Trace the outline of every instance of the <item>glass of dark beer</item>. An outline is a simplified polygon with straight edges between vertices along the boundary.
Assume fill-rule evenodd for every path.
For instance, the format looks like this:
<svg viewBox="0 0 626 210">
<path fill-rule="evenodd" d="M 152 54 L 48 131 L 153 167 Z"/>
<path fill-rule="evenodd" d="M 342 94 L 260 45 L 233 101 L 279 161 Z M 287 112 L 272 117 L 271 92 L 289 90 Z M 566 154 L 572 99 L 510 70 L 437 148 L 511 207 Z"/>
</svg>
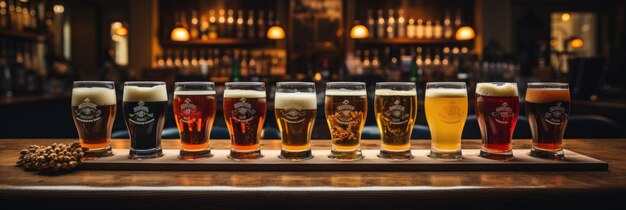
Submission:
<svg viewBox="0 0 626 210">
<path fill-rule="evenodd" d="M 73 85 L 71 106 L 73 119 L 78 132 L 80 144 L 88 149 L 85 153 L 85 157 L 103 157 L 113 155 L 110 144 L 111 132 L 116 113 L 116 96 L 114 82 L 108 81 L 75 81 Z"/>
<path fill-rule="evenodd" d="M 176 122 L 179 131 L 181 142 L 181 148 L 179 154 L 179 159 L 194 159 L 206 157 L 211 157 L 209 139 L 212 126 L 215 118 L 216 106 L 216 97 L 215 86 L 213 82 L 176 82 L 173 101 L 173 109 Z"/>
<path fill-rule="evenodd" d="M 281 152 L 279 158 L 294 161 L 299 161 L 313 158 L 313 156 L 310 145 L 312 130 L 316 116 L 317 106 L 317 101 L 315 84 L 310 82 L 278 82 L 275 97 L 275 115 L 279 129 L 281 133 Z"/>
<path fill-rule="evenodd" d="M 511 140 L 516 124 L 519 113 L 519 101 L 517 83 L 502 83 L 493 82 L 489 83 L 477 83 L 475 96 L 476 100 L 475 108 L 479 126 L 481 131 L 482 144 L 480 156 L 488 159 L 501 160 L 510 160 L 514 159 L 512 148 Z"/>
<path fill-rule="evenodd" d="M 532 134 L 532 147 L 530 155 L 536 157 L 563 160 L 565 158 L 562 146 L 563 140 L 563 136 L 568 120 L 570 108 L 570 95 L 568 83 L 528 83 L 525 99 L 526 103 L 526 110 Z"/>
<path fill-rule="evenodd" d="M 230 134 L 231 142 L 231 149 L 229 158 L 236 160 L 241 160 L 258 159 L 263 157 L 260 150 L 260 140 L 267 109 L 265 86 L 264 82 L 227 82 L 225 86 L 223 106 L 224 118 Z"/>
<path fill-rule="evenodd" d="M 165 116 L 168 100 L 165 82 L 125 82 L 123 97 L 123 107 L 124 117 L 129 133 L 131 144 L 129 155 L 129 159 L 146 159 L 155 158 L 163 156 L 161 145 L 161 137 L 164 124 Z"/>
</svg>

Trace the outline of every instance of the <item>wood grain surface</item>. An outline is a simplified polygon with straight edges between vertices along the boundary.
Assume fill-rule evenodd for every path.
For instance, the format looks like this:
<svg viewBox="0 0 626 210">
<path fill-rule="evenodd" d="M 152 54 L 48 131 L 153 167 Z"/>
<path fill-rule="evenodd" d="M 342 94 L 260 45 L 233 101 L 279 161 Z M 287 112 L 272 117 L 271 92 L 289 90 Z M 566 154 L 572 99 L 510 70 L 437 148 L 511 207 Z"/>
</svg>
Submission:
<svg viewBox="0 0 626 210">
<path fill-rule="evenodd" d="M 607 171 L 463 171 L 443 172 L 439 171 L 413 172 L 332 172 L 324 171 L 308 172 L 192 171 L 129 171 L 83 170 L 67 174 L 52 176 L 23 171 L 14 165 L 20 150 L 31 144 L 51 144 L 55 142 L 70 143 L 70 139 L 43 140 L 39 139 L 0 139 L 0 205 L 12 208 L 35 207 L 83 208 L 88 204 L 97 204 L 95 208 L 140 207 L 144 208 L 193 207 L 212 207 L 222 209 L 255 208 L 296 208 L 301 209 L 322 208 L 326 209 L 351 208 L 413 209 L 424 208 L 474 208 L 523 209 L 603 207 L 610 209 L 621 209 L 626 192 L 626 139 L 599 140 L 595 139 L 575 140 L 565 140 L 565 147 L 570 150 L 605 161 L 610 165 Z M 280 149 L 280 140 L 264 140 L 261 145 L 263 150 Z M 313 150 L 330 150 L 330 141 L 317 140 L 312 142 Z M 478 149 L 481 145 L 479 140 L 463 140 L 463 149 Z M 429 149 L 430 141 L 412 141 L 412 149 Z M 113 140 L 112 144 L 115 149 L 129 148 L 129 140 Z M 163 140 L 164 149 L 176 149 L 180 145 L 176 140 Z M 229 141 L 213 140 L 212 144 L 214 149 L 227 149 Z M 514 140 L 514 148 L 530 148 L 530 140 Z M 378 141 L 364 141 L 363 149 L 378 149 Z M 80 201 L 80 205 L 63 201 Z"/>
</svg>

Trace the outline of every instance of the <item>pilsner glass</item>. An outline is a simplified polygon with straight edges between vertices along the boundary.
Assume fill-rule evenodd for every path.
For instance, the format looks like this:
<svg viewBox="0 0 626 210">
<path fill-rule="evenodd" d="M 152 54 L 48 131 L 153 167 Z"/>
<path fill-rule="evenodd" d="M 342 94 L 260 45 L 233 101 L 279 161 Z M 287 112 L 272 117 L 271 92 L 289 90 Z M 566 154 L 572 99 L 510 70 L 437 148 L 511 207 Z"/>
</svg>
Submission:
<svg viewBox="0 0 626 210">
<path fill-rule="evenodd" d="M 430 130 L 432 138 L 431 145 L 431 149 L 429 157 L 436 159 L 449 160 L 462 160 L 461 141 L 462 131 L 467 117 L 468 109 L 468 104 L 466 84 L 462 82 L 430 82 L 426 84 L 425 103 L 425 107 L 426 117 Z"/>
<path fill-rule="evenodd" d="M 260 140 L 267 109 L 265 86 L 264 82 L 227 82 L 225 86 L 223 106 L 224 118 L 230 134 L 231 146 L 229 158 L 236 160 L 258 159 L 263 157 L 260 148 Z"/>
<path fill-rule="evenodd" d="M 374 107 L 376 120 L 381 134 L 382 142 L 380 152 L 378 157 L 385 159 L 408 160 L 413 158 L 410 148 L 410 140 L 412 132 L 417 115 L 418 104 L 417 93 L 415 83 L 407 82 L 380 82 L 376 84 Z"/>
<path fill-rule="evenodd" d="M 313 158 L 310 145 L 311 134 L 316 115 L 317 103 L 315 84 L 310 82 L 278 82 L 275 97 L 275 114 L 278 126 L 281 133 L 282 146 L 279 158 L 295 161 L 304 160 Z"/>
<path fill-rule="evenodd" d="M 519 113 L 519 101 L 517 83 L 478 83 L 476 89 L 475 95 L 476 99 L 475 109 L 479 126 L 481 131 L 482 143 L 480 154 L 481 157 L 498 160 L 510 160 L 514 158 L 513 156 L 511 140 L 515 127 Z"/>
<path fill-rule="evenodd" d="M 181 148 L 179 154 L 179 158 L 184 159 L 193 159 L 205 157 L 211 157 L 209 138 L 212 126 L 215 118 L 216 106 L 216 96 L 215 87 L 213 82 L 176 82 L 173 101 L 173 109 L 176 122 L 179 131 L 181 143 Z"/>
<path fill-rule="evenodd" d="M 367 96 L 365 83 L 361 82 L 330 82 L 326 84 L 325 103 L 325 113 L 332 139 L 332 146 L 329 158 L 340 160 L 358 160 L 363 158 L 360 146 L 361 133 L 365 123 L 367 114 Z"/>
<path fill-rule="evenodd" d="M 570 108 L 570 95 L 568 83 L 528 83 L 526 95 L 525 99 L 526 103 L 526 110 L 532 134 L 532 147 L 530 155 L 535 157 L 555 159 L 565 159 L 562 146 L 563 136 L 568 120 Z"/>
<path fill-rule="evenodd" d="M 108 81 L 75 81 L 73 85 L 71 106 L 73 119 L 78 133 L 81 146 L 89 149 L 85 153 L 85 157 L 103 157 L 113 155 L 110 144 L 111 133 L 116 113 L 116 96 L 114 82 Z"/>
<path fill-rule="evenodd" d="M 163 156 L 161 145 L 161 137 L 165 119 L 165 114 L 167 107 L 168 100 L 165 82 L 125 82 L 123 97 L 123 107 L 124 117 L 129 133 L 131 144 L 129 155 L 129 159 L 144 159 L 155 158 Z"/>
</svg>

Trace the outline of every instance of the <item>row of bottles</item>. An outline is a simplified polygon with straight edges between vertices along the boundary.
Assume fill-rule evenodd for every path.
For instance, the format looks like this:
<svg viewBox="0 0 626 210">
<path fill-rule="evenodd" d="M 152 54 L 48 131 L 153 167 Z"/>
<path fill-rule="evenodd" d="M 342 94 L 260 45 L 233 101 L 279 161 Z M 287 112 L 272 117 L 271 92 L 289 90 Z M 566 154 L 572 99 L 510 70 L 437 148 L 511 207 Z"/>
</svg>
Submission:
<svg viewBox="0 0 626 210">
<path fill-rule="evenodd" d="M 39 23 L 38 24 L 38 20 L 39 6 L 38 1 L 32 0 L 28 1 L 14 0 L 0 0 L 0 29 L 4 30 L 8 29 L 16 31 L 26 31 L 37 32 Z"/>
<path fill-rule="evenodd" d="M 180 69 L 180 75 L 199 75 L 203 78 L 214 77 L 229 77 L 233 81 L 237 81 L 248 77 L 252 80 L 261 76 L 280 75 L 286 74 L 286 53 L 284 50 L 270 49 L 229 49 L 207 48 L 194 49 L 182 48 L 166 48 L 163 53 L 165 54 L 157 57 L 157 68 L 175 68 Z"/>
<path fill-rule="evenodd" d="M 272 10 L 267 11 L 267 13 L 263 10 L 249 10 L 245 14 L 244 10 L 224 9 L 216 10 L 212 9 L 206 14 L 199 13 L 195 10 L 191 11 L 190 17 L 188 18 L 185 11 L 178 11 L 176 19 L 177 27 L 184 27 L 189 30 L 190 40 L 206 40 L 220 38 L 259 39 L 264 39 L 268 28 L 278 24 L 276 19 Z"/>
<path fill-rule="evenodd" d="M 16 40 L 1 39 L 0 44 L 0 97 L 9 97 L 17 95 L 27 95 L 41 93 L 43 90 L 43 74 L 45 66 L 41 57 L 37 52 L 36 48 L 38 47 L 36 43 L 28 42 L 20 42 Z"/>
<path fill-rule="evenodd" d="M 376 20 L 374 17 L 373 10 L 367 10 L 367 16 L 366 25 L 370 33 L 369 34 L 372 39 L 376 38 L 378 39 L 387 38 L 391 39 L 396 38 L 423 39 L 452 39 L 455 31 L 461 26 L 462 21 L 460 11 L 457 11 L 454 21 L 453 22 L 448 11 L 447 10 L 443 19 L 444 20 L 435 20 L 416 18 L 413 16 L 405 14 L 403 9 L 393 10 L 395 9 L 389 9 L 385 15 L 383 10 L 379 8 L 376 12 Z"/>
</svg>

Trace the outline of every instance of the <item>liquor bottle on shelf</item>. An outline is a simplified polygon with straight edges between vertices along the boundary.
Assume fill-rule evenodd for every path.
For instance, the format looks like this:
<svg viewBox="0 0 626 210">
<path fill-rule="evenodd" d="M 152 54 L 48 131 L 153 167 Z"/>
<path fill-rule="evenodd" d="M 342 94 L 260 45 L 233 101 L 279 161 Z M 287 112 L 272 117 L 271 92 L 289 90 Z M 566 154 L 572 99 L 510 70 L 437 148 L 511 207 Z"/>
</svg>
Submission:
<svg viewBox="0 0 626 210">
<path fill-rule="evenodd" d="M 21 3 L 20 1 L 16 1 L 14 2 L 15 8 L 12 13 L 10 18 L 13 21 L 11 25 L 12 28 L 17 31 L 22 31 L 23 27 L 22 21 L 21 10 L 22 10 Z"/>
<path fill-rule="evenodd" d="M 372 51 L 372 56 L 371 67 L 367 72 L 368 74 L 372 74 L 379 70 L 380 70 L 381 65 L 380 62 L 378 51 L 379 50 L 375 49 L 373 50 Z"/>
<path fill-rule="evenodd" d="M 412 18 L 410 18 L 407 25 L 406 32 L 407 38 L 412 39 L 414 39 L 416 35 L 415 26 L 415 20 Z"/>
<path fill-rule="evenodd" d="M 172 57 L 172 49 L 167 49 L 166 51 L 165 66 L 169 68 L 173 67 L 174 65 L 174 63 Z"/>
<path fill-rule="evenodd" d="M 237 38 L 242 39 L 240 38 L 244 38 L 244 21 L 243 17 L 244 13 L 243 10 L 238 10 L 237 13 L 237 22 L 236 20 L 237 28 Z"/>
<path fill-rule="evenodd" d="M 455 29 L 461 28 L 460 27 L 462 23 L 461 10 L 459 9 L 457 9 L 455 18 L 454 23 L 454 25 Z"/>
<path fill-rule="evenodd" d="M 175 49 L 174 52 L 174 65 L 175 67 L 180 68 L 182 65 L 182 61 L 180 55 L 181 57 L 180 53 L 180 49 Z"/>
<path fill-rule="evenodd" d="M 443 31 L 443 35 L 445 39 L 449 39 L 451 38 L 453 33 L 453 29 L 451 23 L 452 25 L 450 18 L 449 10 L 446 10 L 446 14 L 444 20 Z"/>
<path fill-rule="evenodd" d="M 436 20 L 433 29 L 433 38 L 437 39 L 441 39 L 443 35 L 443 29 L 442 25 L 441 25 L 439 20 Z"/>
<path fill-rule="evenodd" d="M 406 36 L 406 21 L 404 15 L 404 11 L 403 9 L 399 9 L 398 12 L 398 16 L 397 23 L 398 21 L 397 28 L 397 36 L 400 38 L 405 38 Z"/>
<path fill-rule="evenodd" d="M 263 39 L 265 38 L 266 29 L 265 28 L 264 18 L 264 14 L 263 10 L 260 10 L 259 12 L 258 10 L 257 28 L 258 38 Z"/>
<path fill-rule="evenodd" d="M 246 22 L 247 24 L 247 36 L 250 40 L 251 39 L 255 38 L 254 21 L 254 14 L 253 10 L 249 10 L 248 13 L 248 18 Z"/>
<path fill-rule="evenodd" d="M 21 3 L 22 7 L 21 14 L 18 15 L 21 15 L 22 28 L 21 31 L 26 31 L 30 29 L 30 18 L 28 5 L 24 2 Z"/>
<path fill-rule="evenodd" d="M 197 15 L 197 11 L 196 10 L 192 10 L 191 13 L 191 24 L 189 32 L 191 41 L 192 40 L 196 40 L 200 38 L 199 24 L 199 20 Z"/>
<path fill-rule="evenodd" d="M 204 15 L 203 14 L 200 18 L 200 38 L 205 41 L 209 39 L 209 23 L 207 17 Z"/>
<path fill-rule="evenodd" d="M 184 68 L 188 68 L 190 64 L 189 57 L 188 49 L 186 48 L 183 49 L 182 62 L 182 67 Z"/>
<path fill-rule="evenodd" d="M 366 22 L 369 33 L 369 38 L 372 39 L 375 37 L 375 20 L 374 20 L 372 12 L 374 12 L 370 9 L 368 9 L 367 12 L 367 22 Z"/>
<path fill-rule="evenodd" d="M 274 25 L 274 14 L 273 10 L 269 10 L 268 12 L 268 16 L 267 21 L 266 28 L 268 28 Z"/>
<path fill-rule="evenodd" d="M 354 65 L 354 70 L 356 75 L 362 75 L 363 73 L 363 64 L 364 62 L 362 57 L 361 56 L 361 50 L 357 50 L 359 49 L 355 50 Z"/>
<path fill-rule="evenodd" d="M 433 28 L 432 23 L 429 19 L 427 22 L 426 20 L 426 25 L 424 29 L 424 38 L 428 39 L 432 39 L 433 37 Z"/>
<path fill-rule="evenodd" d="M 387 34 L 387 38 L 389 38 L 391 39 L 395 37 L 396 30 L 396 26 L 393 9 L 389 9 L 388 11 L 387 30 L 386 28 Z"/>
<path fill-rule="evenodd" d="M 198 65 L 198 63 L 197 50 L 192 50 L 191 53 L 191 57 L 190 64 L 192 68 L 197 69 Z"/>
<path fill-rule="evenodd" d="M 225 15 L 226 11 L 223 9 L 219 9 L 218 12 L 219 17 L 218 18 L 218 37 L 226 37 L 226 19 Z"/>
<path fill-rule="evenodd" d="M 33 32 L 38 32 L 38 28 L 37 11 L 37 5 L 34 1 L 32 2 L 31 2 L 29 14 L 30 18 L 30 27 Z"/>
<path fill-rule="evenodd" d="M 418 64 L 417 66 L 418 53 L 414 53 L 411 59 L 410 65 L 409 76 L 409 80 L 416 83 L 417 86 L 418 77 Z"/>
<path fill-rule="evenodd" d="M 364 50 L 363 53 L 363 59 L 361 63 L 362 64 L 362 68 L 360 74 L 367 74 L 370 72 L 372 64 L 370 55 L 370 51 L 368 50 Z"/>
<path fill-rule="evenodd" d="M 417 21 L 417 25 L 415 30 L 417 40 L 418 39 L 423 39 L 425 35 L 424 32 L 423 20 L 422 19 L 418 19 Z"/>
<path fill-rule="evenodd" d="M 7 29 L 9 25 L 8 26 L 9 19 L 8 8 L 7 0 L 0 0 L 0 29 Z"/>
<path fill-rule="evenodd" d="M 227 26 L 226 31 L 227 37 L 234 37 L 236 36 L 235 27 L 234 10 L 230 9 L 228 10 L 227 11 L 227 16 L 226 24 Z"/>
<path fill-rule="evenodd" d="M 377 34 L 376 32 L 377 37 L 375 38 L 384 38 L 385 36 L 386 27 L 385 24 L 385 20 L 383 16 L 383 11 L 382 9 L 378 9 L 377 12 L 378 19 L 377 24 Z"/>
<path fill-rule="evenodd" d="M 400 65 L 399 65 L 403 76 L 409 76 L 409 75 L 412 59 L 411 52 L 414 50 L 409 50 L 409 52 L 408 54 L 405 48 L 400 48 Z"/>
<path fill-rule="evenodd" d="M 209 21 L 208 38 L 210 39 L 214 39 L 218 38 L 218 28 L 217 19 L 215 15 L 215 10 L 211 9 L 210 11 L 209 9 Z"/>
<path fill-rule="evenodd" d="M 241 74 L 240 70 L 241 66 L 241 62 L 239 52 L 239 50 L 235 50 L 234 53 L 232 61 L 232 66 L 231 81 L 236 82 L 242 81 L 241 80 Z"/>
<path fill-rule="evenodd" d="M 220 70 L 221 63 L 220 62 L 220 50 L 218 49 L 214 49 L 213 52 L 213 66 L 212 71 L 214 76 L 221 76 L 220 73 L 221 73 Z"/>
<path fill-rule="evenodd" d="M 248 51 L 244 49 L 244 50 L 241 51 L 241 56 L 239 64 L 240 66 L 240 76 L 244 78 L 249 76 L 248 69 L 248 61 L 247 59 L 248 55 Z"/>
<path fill-rule="evenodd" d="M 200 58 L 198 64 L 199 66 L 200 78 L 201 76 L 200 80 L 204 81 L 208 81 L 210 77 L 209 74 L 209 70 L 208 65 L 207 58 L 205 55 L 206 50 L 200 50 Z"/>
</svg>

